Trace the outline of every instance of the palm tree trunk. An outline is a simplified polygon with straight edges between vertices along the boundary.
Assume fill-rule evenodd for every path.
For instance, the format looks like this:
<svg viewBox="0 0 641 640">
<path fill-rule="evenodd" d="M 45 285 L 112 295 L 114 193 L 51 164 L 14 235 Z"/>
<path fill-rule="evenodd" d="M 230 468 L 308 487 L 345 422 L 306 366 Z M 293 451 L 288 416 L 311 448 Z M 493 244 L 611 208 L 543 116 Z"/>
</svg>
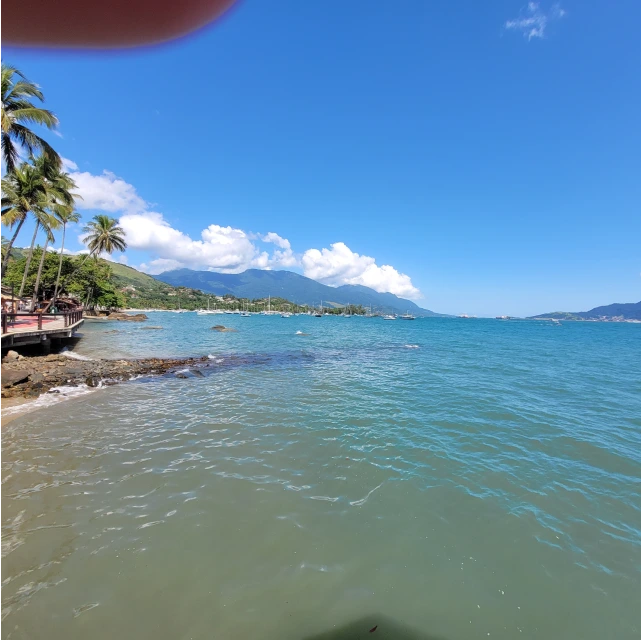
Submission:
<svg viewBox="0 0 641 640">
<path fill-rule="evenodd" d="M 7 247 L 6 253 L 2 263 L 2 271 L 3 275 L 6 270 L 12 247 L 26 219 L 25 215 L 20 221 L 17 226 L 16 230 Z"/>
<path fill-rule="evenodd" d="M 46 250 L 49 242 L 49 238 L 47 237 L 44 245 L 38 271 L 33 293 L 32 300 L 31 308 L 35 309 L 41 277 L 42 272 L 46 255 Z"/>
<path fill-rule="evenodd" d="M 63 259 L 63 255 L 65 239 L 66 229 L 66 224 L 64 224 L 63 227 L 62 239 L 60 253 L 58 272 L 57 275 L 54 292 L 52 304 L 55 305 L 57 297 L 59 287 L 59 283 L 61 274 Z"/>
<path fill-rule="evenodd" d="M 22 297 L 24 290 L 32 256 L 33 254 L 33 250 L 38 230 L 39 230 L 39 223 L 36 223 L 36 225 L 33 236 L 29 253 L 26 263 L 22 281 L 18 297 Z"/>
<path fill-rule="evenodd" d="M 84 264 L 89 257 L 93 257 L 91 253 L 87 254 L 85 254 L 83 260 L 80 261 L 80 262 L 74 271 L 67 275 L 65 279 L 61 284 L 60 289 L 62 290 L 69 279 L 77 273 Z"/>
</svg>

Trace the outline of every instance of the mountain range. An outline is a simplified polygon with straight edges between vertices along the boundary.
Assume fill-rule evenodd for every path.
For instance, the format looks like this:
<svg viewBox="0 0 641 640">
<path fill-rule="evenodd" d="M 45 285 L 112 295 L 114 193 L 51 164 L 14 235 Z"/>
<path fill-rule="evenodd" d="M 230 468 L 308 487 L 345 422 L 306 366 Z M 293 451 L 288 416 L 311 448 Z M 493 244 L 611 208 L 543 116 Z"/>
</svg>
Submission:
<svg viewBox="0 0 641 640">
<path fill-rule="evenodd" d="M 554 312 L 533 316 L 536 319 L 545 318 L 568 319 L 579 319 L 586 320 L 604 318 L 622 317 L 628 320 L 641 320 L 641 301 L 636 303 L 616 303 L 604 306 L 600 306 L 584 312 Z"/>
<path fill-rule="evenodd" d="M 209 271 L 198 271 L 187 269 L 178 269 L 158 274 L 155 278 L 170 285 L 188 287 L 217 295 L 231 294 L 239 298 L 252 298 L 281 297 L 296 303 L 318 306 L 322 303 L 326 306 L 340 306 L 348 304 L 361 305 L 383 313 L 409 313 L 422 316 L 437 316 L 441 315 L 420 307 L 413 302 L 389 293 L 380 293 L 370 288 L 360 285 L 346 285 L 331 287 L 291 271 L 250 269 L 238 274 L 227 274 Z"/>
</svg>

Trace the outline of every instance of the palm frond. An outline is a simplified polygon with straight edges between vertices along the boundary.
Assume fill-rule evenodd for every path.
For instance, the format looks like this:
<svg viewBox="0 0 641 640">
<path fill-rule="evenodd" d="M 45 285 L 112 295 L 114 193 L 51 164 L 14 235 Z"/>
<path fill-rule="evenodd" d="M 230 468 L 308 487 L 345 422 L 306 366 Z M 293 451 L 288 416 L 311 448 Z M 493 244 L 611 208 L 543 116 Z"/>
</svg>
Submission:
<svg viewBox="0 0 641 640">
<path fill-rule="evenodd" d="M 16 123 L 13 128 L 13 137 L 33 155 L 37 149 L 40 151 L 53 163 L 57 166 L 61 166 L 61 159 L 57 152 L 45 140 L 38 136 L 25 126 Z"/>
<path fill-rule="evenodd" d="M 59 123 L 58 118 L 51 111 L 31 106 L 10 111 L 17 120 L 41 125 L 51 129 L 55 128 Z"/>
<path fill-rule="evenodd" d="M 6 97 L 10 99 L 20 96 L 34 97 L 43 102 L 44 102 L 44 96 L 39 86 L 24 79 L 13 84 L 11 89 Z"/>
<path fill-rule="evenodd" d="M 2 144 L 2 156 L 8 173 L 13 171 L 19 158 L 18 152 L 9 134 L 3 131 L 1 136 Z"/>
</svg>

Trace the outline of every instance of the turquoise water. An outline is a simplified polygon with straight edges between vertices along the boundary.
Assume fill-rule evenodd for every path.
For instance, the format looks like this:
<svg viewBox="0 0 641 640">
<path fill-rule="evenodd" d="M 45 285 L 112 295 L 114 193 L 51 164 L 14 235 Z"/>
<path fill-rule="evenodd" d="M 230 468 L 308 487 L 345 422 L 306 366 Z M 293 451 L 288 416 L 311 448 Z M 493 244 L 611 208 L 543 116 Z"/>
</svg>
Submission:
<svg viewBox="0 0 641 640">
<path fill-rule="evenodd" d="M 641 633 L 641 325 L 445 319 L 388 322 L 372 319 L 204 316 L 155 313 L 146 324 L 164 327 L 163 331 L 116 323 L 86 326 L 77 351 L 87 356 L 211 355 L 213 366 L 204 378 L 141 380 L 104 389 L 15 420 L 3 432 L 3 638 L 282 638 L 287 639 L 367 637 L 454 640 L 478 638 L 637 638 Z M 238 328 L 238 333 L 217 333 L 208 328 L 219 323 Z"/>
</svg>

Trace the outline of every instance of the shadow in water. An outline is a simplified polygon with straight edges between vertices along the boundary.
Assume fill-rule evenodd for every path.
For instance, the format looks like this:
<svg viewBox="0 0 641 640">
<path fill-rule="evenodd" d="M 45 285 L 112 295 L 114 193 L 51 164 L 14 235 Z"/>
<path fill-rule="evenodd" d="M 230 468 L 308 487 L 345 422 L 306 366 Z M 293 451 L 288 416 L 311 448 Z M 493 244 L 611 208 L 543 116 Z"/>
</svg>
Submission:
<svg viewBox="0 0 641 640">
<path fill-rule="evenodd" d="M 372 614 L 328 631 L 304 637 L 300 640 L 445 640 L 445 638 L 432 635 L 424 631 L 415 629 L 388 617 L 378 614 Z"/>
</svg>

